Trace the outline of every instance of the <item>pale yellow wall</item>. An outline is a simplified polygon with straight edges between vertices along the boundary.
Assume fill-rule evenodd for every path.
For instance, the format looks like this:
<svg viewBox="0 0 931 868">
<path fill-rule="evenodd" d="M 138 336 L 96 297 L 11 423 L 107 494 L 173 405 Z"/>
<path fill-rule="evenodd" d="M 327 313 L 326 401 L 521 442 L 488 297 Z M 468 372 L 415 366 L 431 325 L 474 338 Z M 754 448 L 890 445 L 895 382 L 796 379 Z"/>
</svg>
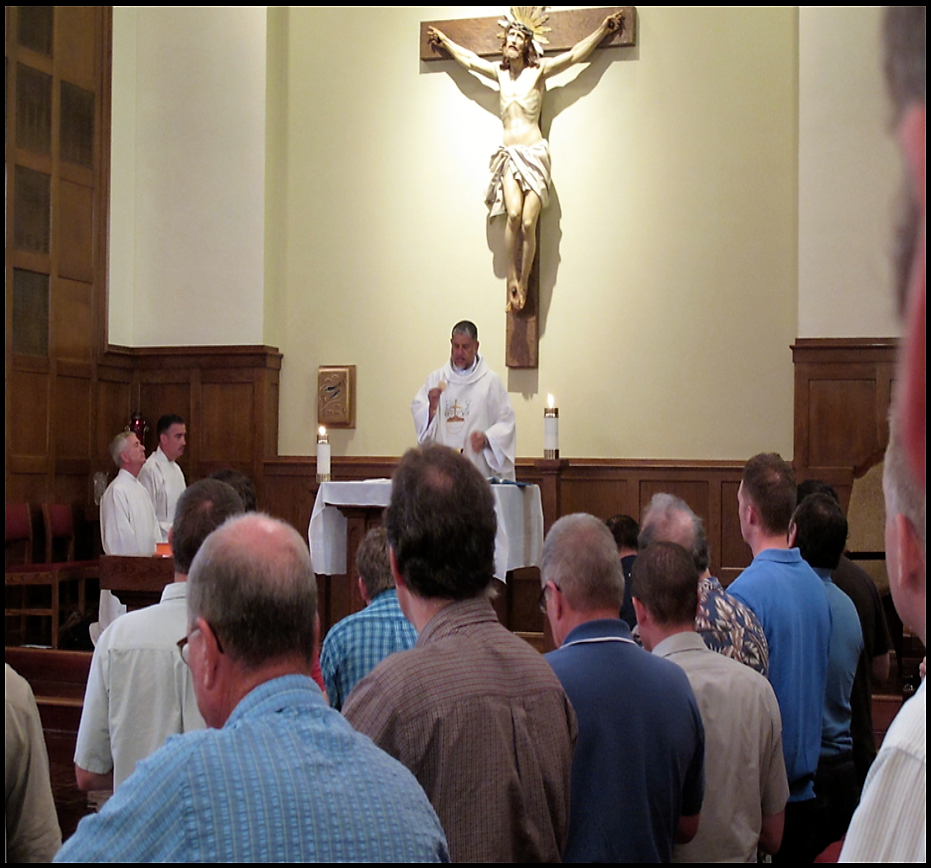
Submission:
<svg viewBox="0 0 931 868">
<path fill-rule="evenodd" d="M 114 56 L 113 183 L 111 189 L 111 286 L 110 341 L 138 346 L 161 345 L 256 344 L 263 343 L 265 147 L 266 7 L 205 8 L 195 7 L 116 7 L 114 11 Z M 131 301 L 120 299 L 129 291 Z"/>
<path fill-rule="evenodd" d="M 893 138 L 889 134 L 889 111 L 881 68 L 881 6 L 864 7 L 800 7 L 799 88 L 799 337 L 898 336 L 899 322 L 894 309 L 890 267 L 895 208 L 902 170 Z"/>
<path fill-rule="evenodd" d="M 838 88 L 851 107 L 878 63 L 863 42 L 877 15 L 781 8 L 640 7 L 638 47 L 604 52 L 552 82 L 544 117 L 554 163 L 553 199 L 542 220 L 543 312 L 539 371 L 505 372 L 502 226 L 488 227 L 483 199 L 488 157 L 501 138 L 496 95 L 452 63 L 420 64 L 417 43 L 420 20 L 489 15 L 492 7 L 268 7 L 239 10 L 139 10 L 128 24 L 115 12 L 114 69 L 130 70 L 120 85 L 136 89 L 136 100 L 114 96 L 114 176 L 111 269 L 111 341 L 116 323 L 126 344 L 270 343 L 281 348 L 280 454 L 312 454 L 317 365 L 356 364 L 359 392 L 357 429 L 333 434 L 335 454 L 398 455 L 414 440 L 408 405 L 426 373 L 445 359 L 450 324 L 466 316 L 480 324 L 483 351 L 507 381 L 518 414 L 518 455 L 541 454 L 544 394 L 554 392 L 561 408 L 561 452 L 569 457 L 742 458 L 764 448 L 792 454 L 792 343 L 798 334 L 868 334 L 876 320 L 876 281 L 843 282 L 843 318 L 830 316 L 838 304 L 821 290 L 844 253 L 811 240 L 800 224 L 817 216 L 813 236 L 835 224 L 822 217 L 834 194 L 822 171 L 864 118 L 845 115 L 845 132 L 820 121 Z M 181 276 L 171 257 L 201 276 L 229 268 L 231 280 L 200 280 L 196 315 L 173 288 L 175 307 L 155 303 Z M 211 149 L 240 167 L 191 220 L 189 194 L 205 185 Z M 859 250 L 878 243 L 871 223 L 848 221 Z M 183 76 L 157 58 L 190 58 Z M 858 196 L 854 188 L 837 209 L 850 212 Z M 118 230 L 130 239 L 114 261 Z M 883 101 L 878 85 L 868 92 L 871 105 Z M 218 108 L 200 96 L 217 91 Z M 879 106 L 866 112 L 874 127 Z"/>
<path fill-rule="evenodd" d="M 599 53 L 590 67 L 571 71 L 553 82 L 547 105 L 554 170 L 554 200 L 542 220 L 544 316 L 539 372 L 506 375 L 503 362 L 504 321 L 500 223 L 487 229 L 483 199 L 487 162 L 501 135 L 496 96 L 451 63 L 420 65 L 417 44 L 420 20 L 486 14 L 485 6 L 392 9 L 291 9 L 289 26 L 286 269 L 280 450 L 286 454 L 311 452 L 316 369 L 319 364 L 357 364 L 359 381 L 358 428 L 335 434 L 335 450 L 353 454 L 398 454 L 413 442 L 408 404 L 428 371 L 441 364 L 448 350 L 448 328 L 460 317 L 476 320 L 488 360 L 507 378 L 518 415 L 518 454 L 542 454 L 542 407 L 547 391 L 556 394 L 561 412 L 561 451 L 569 456 L 733 459 L 767 448 L 792 453 L 792 344 L 796 329 L 796 15 L 792 9 L 641 9 L 639 48 Z M 362 33 L 370 50 L 357 50 Z"/>
</svg>

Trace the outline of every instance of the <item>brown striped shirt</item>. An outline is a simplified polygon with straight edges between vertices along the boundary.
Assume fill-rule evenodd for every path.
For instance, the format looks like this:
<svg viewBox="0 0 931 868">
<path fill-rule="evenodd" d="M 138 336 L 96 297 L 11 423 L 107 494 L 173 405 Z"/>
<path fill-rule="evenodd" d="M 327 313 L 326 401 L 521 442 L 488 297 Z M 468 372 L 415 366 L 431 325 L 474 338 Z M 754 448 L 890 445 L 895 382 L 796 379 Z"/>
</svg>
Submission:
<svg viewBox="0 0 931 868">
<path fill-rule="evenodd" d="M 409 768 L 421 783 L 443 824 L 453 861 L 504 862 L 559 861 L 567 836 L 572 755 L 577 733 L 575 715 L 560 683 L 542 656 L 500 624 L 490 603 L 485 598 L 454 602 L 440 611 L 425 627 L 414 649 L 389 656 L 352 691 L 343 712 L 352 725 Z"/>
</svg>

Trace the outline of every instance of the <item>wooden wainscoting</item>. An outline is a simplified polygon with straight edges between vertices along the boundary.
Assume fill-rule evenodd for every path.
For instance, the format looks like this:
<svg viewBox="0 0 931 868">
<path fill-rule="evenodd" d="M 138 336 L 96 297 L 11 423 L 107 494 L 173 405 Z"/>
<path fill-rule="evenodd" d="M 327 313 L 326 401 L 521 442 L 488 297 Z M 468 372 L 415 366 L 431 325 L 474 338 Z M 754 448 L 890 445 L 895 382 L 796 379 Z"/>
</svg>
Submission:
<svg viewBox="0 0 931 868">
<path fill-rule="evenodd" d="M 743 461 L 710 462 L 704 461 L 647 461 L 600 459 L 570 459 L 558 477 L 559 515 L 586 511 L 604 519 L 618 513 L 626 513 L 638 520 L 655 493 L 665 492 L 680 497 L 701 517 L 705 525 L 711 554 L 711 570 L 726 586 L 750 563 L 751 555 L 740 534 L 736 498 L 743 466 Z"/>
<path fill-rule="evenodd" d="M 232 467 L 252 478 L 260 498 L 264 495 L 264 473 L 266 460 L 276 454 L 278 434 L 278 405 L 281 353 L 275 348 L 263 346 L 110 348 L 99 366 L 98 435 L 96 451 L 103 469 L 107 466 L 106 447 L 112 437 L 127 425 L 131 412 L 140 412 L 150 426 L 145 445 L 148 453 L 157 447 L 155 428 L 159 416 L 174 412 L 184 418 L 188 431 L 187 449 L 179 462 L 189 481 L 200 479 L 221 468 Z"/>
<path fill-rule="evenodd" d="M 575 512 L 588 512 L 605 519 L 617 513 L 627 513 L 638 518 L 655 492 L 667 492 L 683 498 L 705 522 L 712 554 L 712 568 L 725 584 L 731 582 L 750 561 L 750 551 L 741 539 L 737 514 L 736 497 L 743 465 L 741 461 L 717 462 L 638 461 L 614 459 L 564 459 L 557 461 L 519 459 L 517 469 L 518 480 L 540 485 L 543 496 L 544 518 L 547 529 L 559 516 Z M 315 458 L 282 457 L 265 462 L 266 497 L 262 504 L 264 509 L 292 524 L 302 535 L 306 535 L 317 489 Z M 397 464 L 398 458 L 333 458 L 332 473 L 334 479 L 346 480 L 390 477 Z"/>
<path fill-rule="evenodd" d="M 799 339 L 792 347 L 795 370 L 794 444 L 794 464 L 798 479 L 819 478 L 834 484 L 846 508 L 853 479 L 861 477 L 871 466 L 881 460 L 888 440 L 888 414 L 896 371 L 897 340 L 888 339 Z"/>
</svg>

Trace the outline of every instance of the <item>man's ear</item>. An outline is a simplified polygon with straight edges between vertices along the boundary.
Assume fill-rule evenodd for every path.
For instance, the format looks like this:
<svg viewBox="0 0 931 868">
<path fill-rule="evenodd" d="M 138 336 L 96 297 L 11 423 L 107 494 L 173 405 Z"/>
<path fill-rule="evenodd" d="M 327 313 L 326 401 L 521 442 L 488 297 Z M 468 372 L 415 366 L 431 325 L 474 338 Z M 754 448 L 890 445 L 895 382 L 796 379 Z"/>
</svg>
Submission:
<svg viewBox="0 0 931 868">
<path fill-rule="evenodd" d="M 638 598 L 632 596 L 632 600 L 638 624 L 649 623 L 649 613 L 647 609 Z"/>
<path fill-rule="evenodd" d="M 791 548 L 795 547 L 795 544 L 797 536 L 797 524 L 790 524 L 787 538 L 789 547 Z"/>
<path fill-rule="evenodd" d="M 558 622 L 565 616 L 565 610 L 564 599 L 561 591 L 554 581 L 550 580 L 543 585 L 543 591 L 549 585 L 551 589 L 547 598 L 550 602 L 547 605 L 552 607 L 547 609 L 547 616 L 551 610 L 554 619 Z"/>
<path fill-rule="evenodd" d="M 371 602 L 366 591 L 365 584 L 361 576 L 357 577 L 357 587 L 361 598 L 367 607 Z"/>
<path fill-rule="evenodd" d="M 202 618 L 197 618 L 194 624 L 194 628 L 201 633 L 201 651 L 203 663 L 201 677 L 203 687 L 208 691 L 215 687 L 218 679 L 218 671 L 223 657 L 217 637 L 208 623 Z"/>
</svg>

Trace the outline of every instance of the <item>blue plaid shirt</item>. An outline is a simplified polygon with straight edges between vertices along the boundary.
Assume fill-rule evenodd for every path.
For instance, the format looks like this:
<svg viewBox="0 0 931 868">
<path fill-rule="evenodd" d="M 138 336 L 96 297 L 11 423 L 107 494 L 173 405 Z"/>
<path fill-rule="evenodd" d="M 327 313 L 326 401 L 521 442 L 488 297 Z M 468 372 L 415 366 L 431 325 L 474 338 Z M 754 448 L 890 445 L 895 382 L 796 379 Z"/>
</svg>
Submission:
<svg viewBox="0 0 931 868">
<path fill-rule="evenodd" d="M 223 727 L 171 737 L 161 749 L 141 763 L 99 814 L 84 818 L 55 861 L 162 861 L 249 862 L 356 861 L 379 862 L 448 861 L 447 845 L 440 823 L 420 785 L 409 771 L 356 732 L 338 713 L 327 707 L 317 687 L 305 676 L 289 675 L 262 684 L 243 698 Z"/>
<path fill-rule="evenodd" d="M 321 652 L 320 662 L 329 701 L 333 708 L 341 709 L 353 687 L 387 656 L 398 651 L 408 650 L 416 644 L 418 635 L 399 607 L 396 590 L 390 589 L 381 593 L 364 609 L 345 618 L 332 627 L 326 635 Z"/>
</svg>

